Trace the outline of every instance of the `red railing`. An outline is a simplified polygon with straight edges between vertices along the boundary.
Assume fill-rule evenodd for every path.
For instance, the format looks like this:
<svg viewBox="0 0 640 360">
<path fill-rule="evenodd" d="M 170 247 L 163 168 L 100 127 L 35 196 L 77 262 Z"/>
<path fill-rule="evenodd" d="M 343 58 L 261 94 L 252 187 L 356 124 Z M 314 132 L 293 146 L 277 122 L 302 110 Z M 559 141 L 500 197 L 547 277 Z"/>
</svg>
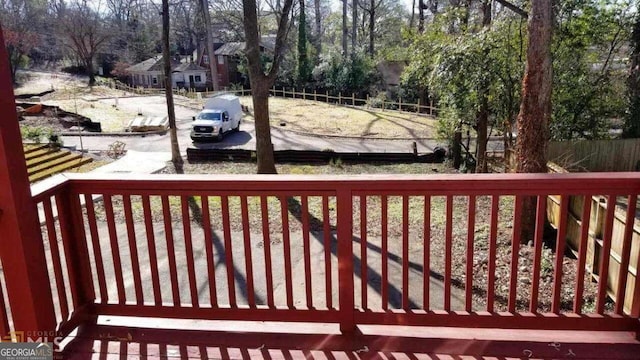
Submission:
<svg viewBox="0 0 640 360">
<path fill-rule="evenodd" d="M 391 324 L 544 329 L 637 330 L 640 307 L 640 277 L 628 278 L 635 283 L 635 301 L 629 314 L 623 312 L 624 287 L 618 288 L 613 300 L 607 297 L 607 280 L 594 286 L 585 275 L 585 245 L 589 221 L 583 221 L 577 260 L 564 256 L 567 225 L 568 197 L 605 195 L 609 202 L 618 197 L 629 198 L 628 219 L 635 218 L 635 201 L 640 185 L 638 174 L 610 174 L 532 175 L 351 176 L 347 177 L 302 176 L 188 176 L 68 175 L 50 180 L 35 190 L 34 199 L 42 209 L 48 265 L 59 329 L 65 333 L 92 315 L 115 315 L 172 318 L 328 322 L 340 323 L 342 331 L 349 332 L 358 324 Z M 614 205 L 607 210 L 598 274 L 600 279 L 608 279 Z M 561 223 L 555 236 L 544 235 L 545 206 L 549 195 L 561 196 Z M 520 245 L 521 215 L 528 202 L 537 210 L 531 245 Z M 627 230 L 619 277 L 629 277 L 631 250 L 637 248 Z M 583 220 L 590 217 L 590 201 L 584 201 Z"/>
</svg>

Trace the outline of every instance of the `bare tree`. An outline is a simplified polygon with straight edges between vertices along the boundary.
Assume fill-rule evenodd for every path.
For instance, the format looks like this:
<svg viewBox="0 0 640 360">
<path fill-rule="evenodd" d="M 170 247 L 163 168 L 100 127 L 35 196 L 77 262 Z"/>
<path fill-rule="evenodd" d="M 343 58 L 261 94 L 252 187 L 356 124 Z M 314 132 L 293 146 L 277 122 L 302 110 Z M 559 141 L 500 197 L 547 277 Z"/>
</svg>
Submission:
<svg viewBox="0 0 640 360">
<path fill-rule="evenodd" d="M 477 131 L 476 166 L 476 173 L 486 173 L 488 170 L 487 157 L 486 155 L 488 139 L 488 131 L 489 115 L 490 111 L 489 106 L 489 97 L 488 90 L 489 86 L 488 77 L 487 75 L 481 82 L 479 89 L 479 94 L 480 106 L 477 113 L 476 122 Z M 490 26 L 492 18 L 491 7 L 491 0 L 484 0 L 481 4 L 483 16 L 482 23 L 483 27 L 487 28 Z M 488 47 L 485 51 L 485 55 L 488 55 L 489 50 Z"/>
<path fill-rule="evenodd" d="M 93 5 L 89 5 L 88 0 L 76 0 L 64 11 L 60 25 L 63 33 L 62 35 L 65 40 L 64 44 L 72 52 L 85 68 L 86 72 L 89 77 L 89 85 L 91 86 L 95 84 L 94 60 L 97 53 L 106 46 L 111 34 L 106 27 L 106 23 L 102 17 L 100 9 L 96 9 Z"/>
<path fill-rule="evenodd" d="M 356 53 L 357 39 L 357 31 L 358 13 L 357 8 L 358 10 L 358 0 L 353 0 L 352 3 L 352 36 L 351 34 L 352 53 Z"/>
<path fill-rule="evenodd" d="M 244 23 L 246 44 L 246 50 L 254 111 L 256 135 L 257 172 L 263 174 L 276 173 L 275 163 L 271 138 L 269 119 L 269 90 L 275 81 L 277 72 L 282 60 L 286 38 L 289 27 L 290 16 L 293 0 L 284 0 L 282 11 L 278 20 L 278 26 L 272 64 L 268 72 L 263 69 L 260 53 L 260 33 L 258 27 L 258 21 L 256 0 L 243 0 Z"/>
<path fill-rule="evenodd" d="M 343 56 L 347 56 L 348 52 L 347 45 L 348 30 L 347 19 L 348 10 L 347 1 L 349 0 L 342 0 L 343 5 L 342 20 L 342 48 Z"/>
<path fill-rule="evenodd" d="M 170 55 L 169 44 L 170 23 L 169 8 L 168 0 L 162 0 L 162 44 L 164 81 L 168 115 L 170 136 L 171 144 L 172 162 L 177 165 L 182 163 L 182 158 L 180 154 L 180 150 L 177 136 L 176 121 L 172 88 L 172 60 Z"/>
<path fill-rule="evenodd" d="M 210 70 L 212 85 L 214 92 L 219 90 L 217 64 L 215 60 L 215 56 L 213 48 L 213 38 L 211 32 L 212 31 L 211 24 L 211 19 L 209 11 L 209 4 L 208 0 L 200 0 L 200 5 L 203 16 L 206 29 L 205 28 L 206 36 L 206 47 L 208 55 L 208 59 Z"/>
<path fill-rule="evenodd" d="M 322 19 L 321 11 L 320 0 L 314 0 L 315 20 L 315 43 L 314 43 L 316 50 L 316 56 L 320 55 L 322 48 L 322 30 L 321 23 Z"/>
<path fill-rule="evenodd" d="M 551 0 L 533 0 L 528 22 L 529 44 L 528 42 L 526 67 L 522 85 L 522 94 L 520 110 L 517 120 L 518 135 L 516 141 L 517 173 L 547 173 L 546 149 L 548 141 L 548 126 L 551 116 L 552 67 L 550 46 L 552 29 L 552 5 Z M 534 232 L 536 207 L 534 198 L 527 198 L 523 203 L 522 228 L 520 240 L 526 244 Z"/>
</svg>

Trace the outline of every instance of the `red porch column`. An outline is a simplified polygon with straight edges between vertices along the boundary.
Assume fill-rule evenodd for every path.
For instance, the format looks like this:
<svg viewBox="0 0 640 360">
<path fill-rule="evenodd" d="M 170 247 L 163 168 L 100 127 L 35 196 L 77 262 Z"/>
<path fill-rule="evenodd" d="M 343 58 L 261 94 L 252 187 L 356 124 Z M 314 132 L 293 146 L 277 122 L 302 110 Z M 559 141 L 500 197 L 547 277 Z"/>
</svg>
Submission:
<svg viewBox="0 0 640 360">
<path fill-rule="evenodd" d="M 7 52 L 4 43 L 3 33 L 0 26 L 0 252 L 14 324 L 17 331 L 54 331 L 56 324 L 42 237 L 39 224 L 36 205 L 32 200 L 16 110 Z"/>
</svg>

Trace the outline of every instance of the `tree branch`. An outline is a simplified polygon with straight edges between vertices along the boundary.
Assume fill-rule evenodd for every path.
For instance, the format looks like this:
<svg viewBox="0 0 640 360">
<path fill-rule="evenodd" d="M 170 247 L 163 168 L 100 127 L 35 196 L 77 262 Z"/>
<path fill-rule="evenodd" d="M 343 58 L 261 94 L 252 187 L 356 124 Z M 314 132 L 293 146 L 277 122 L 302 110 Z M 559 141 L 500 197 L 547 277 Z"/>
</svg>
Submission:
<svg viewBox="0 0 640 360">
<path fill-rule="evenodd" d="M 528 18 L 528 12 L 510 2 L 506 0 L 495 0 L 503 6 L 511 10 L 522 17 L 526 19 Z"/>
</svg>

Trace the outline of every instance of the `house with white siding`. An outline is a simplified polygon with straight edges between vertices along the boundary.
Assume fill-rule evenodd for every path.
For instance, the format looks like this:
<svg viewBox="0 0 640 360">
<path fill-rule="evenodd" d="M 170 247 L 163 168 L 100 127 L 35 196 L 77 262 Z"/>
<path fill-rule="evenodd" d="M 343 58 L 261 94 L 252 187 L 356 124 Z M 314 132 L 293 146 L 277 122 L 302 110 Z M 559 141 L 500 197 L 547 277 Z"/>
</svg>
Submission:
<svg viewBox="0 0 640 360">
<path fill-rule="evenodd" d="M 164 66 L 161 55 L 158 55 L 134 65 L 126 69 L 129 75 L 129 85 L 136 87 L 140 86 L 151 88 L 164 88 Z M 193 88 L 200 89 L 206 87 L 207 79 L 207 69 L 192 62 L 190 58 L 186 58 L 181 60 L 172 59 L 172 86 L 175 88 Z"/>
</svg>

